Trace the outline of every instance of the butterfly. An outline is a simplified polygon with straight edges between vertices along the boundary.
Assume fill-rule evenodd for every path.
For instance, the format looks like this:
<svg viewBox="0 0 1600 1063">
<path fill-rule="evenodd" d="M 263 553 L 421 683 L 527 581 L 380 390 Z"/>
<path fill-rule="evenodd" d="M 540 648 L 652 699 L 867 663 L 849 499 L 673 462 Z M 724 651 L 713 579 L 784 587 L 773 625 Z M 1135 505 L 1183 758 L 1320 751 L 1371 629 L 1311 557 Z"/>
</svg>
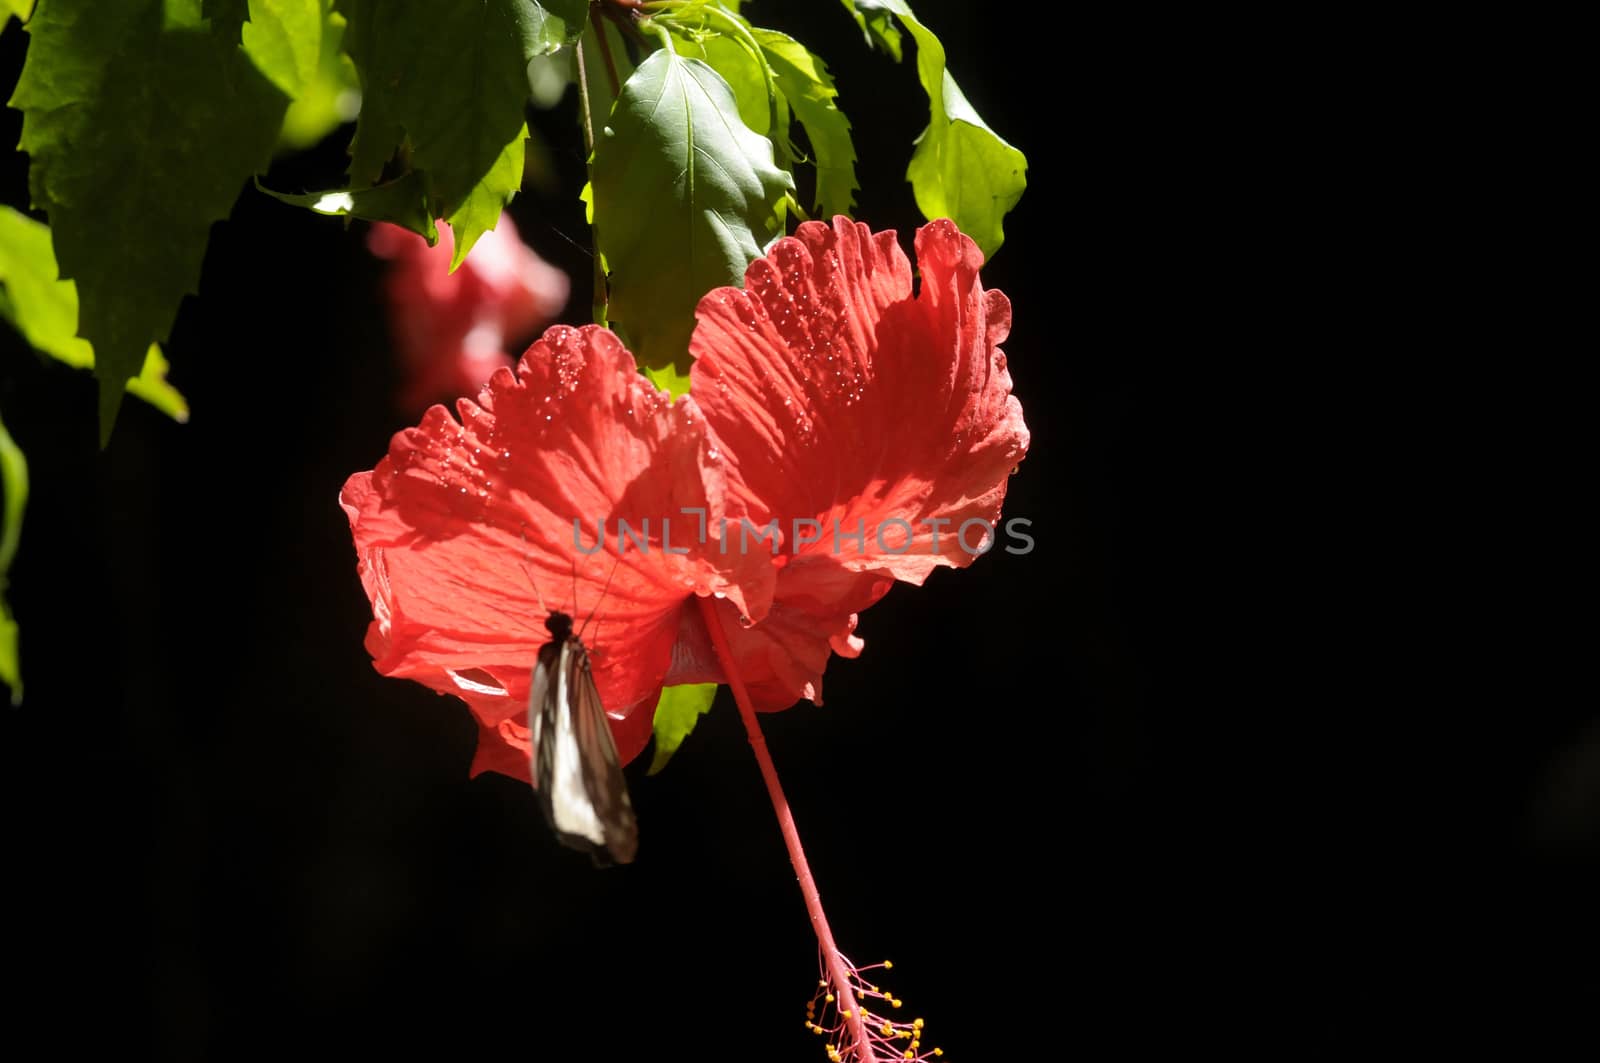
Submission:
<svg viewBox="0 0 1600 1063">
<path fill-rule="evenodd" d="M 591 854 L 598 865 L 632 862 L 637 851 L 638 831 L 628 789 L 604 709 L 591 672 L 589 652 L 574 629 L 571 615 L 551 610 L 545 623 L 552 639 L 540 648 L 533 674 L 529 708 L 532 779 L 547 821 L 562 844 Z"/>
</svg>

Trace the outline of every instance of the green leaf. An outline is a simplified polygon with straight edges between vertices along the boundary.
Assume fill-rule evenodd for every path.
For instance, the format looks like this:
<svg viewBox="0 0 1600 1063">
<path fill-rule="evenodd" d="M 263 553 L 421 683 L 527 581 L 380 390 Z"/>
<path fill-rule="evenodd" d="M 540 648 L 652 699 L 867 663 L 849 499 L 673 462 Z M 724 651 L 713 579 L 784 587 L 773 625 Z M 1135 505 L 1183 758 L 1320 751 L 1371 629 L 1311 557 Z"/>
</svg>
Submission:
<svg viewBox="0 0 1600 1063">
<path fill-rule="evenodd" d="M 679 54 L 699 59 L 711 67 L 727 82 L 735 97 L 740 118 L 752 131 L 770 137 L 773 126 L 774 101 L 769 89 L 769 69 L 761 56 L 734 37 L 714 33 L 674 34 L 680 42 Z"/>
<path fill-rule="evenodd" d="M 817 174 L 815 209 L 824 217 L 850 213 L 858 183 L 855 176 L 855 154 L 848 120 L 836 105 L 837 91 L 824 63 L 796 40 L 776 31 L 756 28 L 753 33 L 767 59 L 781 93 L 805 129 L 814 151 Z"/>
<path fill-rule="evenodd" d="M 0 421 L 0 491 L 3 495 L 3 522 L 0 526 L 0 678 L 11 690 L 11 701 L 14 706 L 21 703 L 23 691 L 18 653 L 19 627 L 11 615 L 4 594 L 7 584 L 7 574 L 19 543 L 29 486 L 26 460 Z"/>
<path fill-rule="evenodd" d="M 656 388 L 666 391 L 672 401 L 690 392 L 691 377 L 687 368 L 681 368 L 675 363 L 669 363 L 659 367 L 641 366 L 640 371 Z"/>
<path fill-rule="evenodd" d="M 943 71 L 942 106 L 949 120 L 942 123 L 936 116 L 919 140 L 907 173 L 920 211 L 929 219 L 949 218 L 978 244 L 989 260 L 1004 242 L 1003 218 L 1018 203 L 1026 186 L 1026 157 L 995 134 L 972 108 L 949 73 Z"/>
<path fill-rule="evenodd" d="M 316 76 L 321 56 L 325 13 L 323 0 L 249 0 L 250 19 L 243 25 L 241 33 L 242 46 L 260 71 L 290 99 L 297 99 Z"/>
<path fill-rule="evenodd" d="M 0 0 L 0 29 L 4 26 L 6 19 L 2 16 L 8 13 L 13 14 L 22 22 L 26 22 L 31 14 L 34 7 L 34 0 Z"/>
<path fill-rule="evenodd" d="M 150 344 L 168 335 L 183 295 L 195 292 L 211 224 L 226 217 L 245 178 L 266 166 L 288 101 L 239 48 L 210 32 L 196 0 L 126 0 L 113 4 L 42 0 L 27 28 L 31 41 L 11 105 L 25 112 L 20 147 L 29 154 L 32 203 L 48 213 L 62 277 L 76 280 L 80 304 L 78 333 L 93 346 L 100 387 L 101 441 L 107 441 L 128 380 L 144 367 Z"/>
<path fill-rule="evenodd" d="M 431 246 L 437 242 L 438 234 L 428 207 L 421 175 L 413 171 L 393 181 L 368 188 L 337 190 L 317 193 L 291 194 L 275 191 L 255 182 L 260 191 L 284 203 L 327 215 L 359 218 L 370 221 L 385 221 L 400 225 L 426 238 Z"/>
<path fill-rule="evenodd" d="M 772 143 L 740 121 L 736 99 L 727 82 L 705 63 L 664 49 L 651 54 L 625 83 L 604 132 L 597 133 L 593 165 L 593 206 L 598 244 L 610 272 L 610 319 L 625 326 L 640 364 L 657 368 L 672 364 L 685 371 L 689 363 L 688 344 L 699 299 L 716 286 L 741 284 L 746 267 L 782 229 L 779 208 L 794 186 L 788 173 L 774 165 Z"/>
<path fill-rule="evenodd" d="M 918 76 L 930 102 L 930 124 L 918 139 L 907 174 L 919 208 L 927 219 L 949 218 L 991 258 L 1004 241 L 1003 218 L 1019 200 L 1026 185 L 1026 157 L 992 131 L 968 102 L 946 67 L 946 56 L 940 39 L 917 20 L 905 0 L 845 0 L 846 6 L 870 22 L 875 13 L 892 12 L 916 40 Z"/>
<path fill-rule="evenodd" d="M 454 270 L 482 234 L 495 226 L 503 207 L 521 185 L 527 131 L 522 110 L 529 93 L 528 61 L 579 39 L 588 7 L 583 0 L 336 0 L 336 6 L 348 21 L 345 42 L 360 74 L 363 96 L 361 114 L 352 148 L 351 185 L 356 188 L 376 183 L 398 149 L 408 155 L 410 168 L 423 173 L 433 214 L 450 222 L 455 236 Z"/>
<path fill-rule="evenodd" d="M 71 280 L 57 280 L 58 269 L 51 243 L 50 228 L 8 207 L 0 207 L 0 317 L 8 321 L 35 349 L 75 368 L 93 370 L 95 354 L 91 345 L 76 335 L 78 318 L 77 288 Z M 128 390 L 180 423 L 187 421 L 189 412 L 185 398 L 164 379 L 168 366 L 158 345 L 150 344 L 140 376 L 128 382 Z"/>
<path fill-rule="evenodd" d="M 280 149 L 299 150 L 315 145 L 341 125 L 357 118 L 361 102 L 360 83 L 353 60 L 343 50 L 343 39 L 346 27 L 345 19 L 330 8 L 322 24 L 320 52 L 316 69 L 309 81 L 305 83 L 284 117 L 278 145 Z"/>
<path fill-rule="evenodd" d="M 902 61 L 902 36 L 887 5 L 867 0 L 841 0 L 861 28 L 869 47 L 876 47 L 888 53 L 896 63 Z"/>
<path fill-rule="evenodd" d="M 710 709 L 717 690 L 717 683 L 685 685 L 663 688 L 654 714 L 654 755 L 647 774 L 654 775 L 663 769 L 702 716 Z"/>
</svg>

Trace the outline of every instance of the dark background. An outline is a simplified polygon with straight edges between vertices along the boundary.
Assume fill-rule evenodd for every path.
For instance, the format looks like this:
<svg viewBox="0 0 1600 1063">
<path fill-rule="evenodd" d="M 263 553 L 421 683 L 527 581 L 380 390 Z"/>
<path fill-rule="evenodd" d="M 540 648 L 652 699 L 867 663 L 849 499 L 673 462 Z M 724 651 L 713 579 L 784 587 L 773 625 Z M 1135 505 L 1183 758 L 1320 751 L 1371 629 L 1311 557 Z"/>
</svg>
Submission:
<svg viewBox="0 0 1600 1063">
<path fill-rule="evenodd" d="M 983 281 L 1012 297 L 1016 323 L 1005 349 L 1034 440 L 1005 506 L 1032 521 L 1038 548 L 898 588 L 861 618 L 867 653 L 829 666 L 826 707 L 801 706 L 762 720 L 841 946 L 859 962 L 895 961 L 886 982 L 954 1061 L 1057 1057 L 1097 1036 L 1210 1044 L 1283 1017 L 1269 996 L 1324 1028 L 1365 1012 L 1373 984 L 1426 991 L 1438 956 L 1515 954 L 1522 985 L 1588 986 L 1574 920 L 1594 871 L 1599 717 L 1579 701 L 1504 729 L 1476 781 L 1486 802 L 1464 845 L 1448 793 L 1441 818 L 1374 808 L 1377 777 L 1355 763 L 1308 784 L 1329 743 L 1376 747 L 1397 733 L 1369 707 L 1339 725 L 1344 665 L 1294 670 L 1279 652 L 1296 623 L 1255 599 L 1243 574 L 1291 521 L 1253 522 L 1221 481 L 1275 442 L 1241 437 L 1233 414 L 1187 387 L 1258 336 L 1243 319 L 1280 290 L 1276 263 L 1249 259 L 1251 196 L 1285 171 L 1253 166 L 1275 125 L 1232 113 L 1227 89 L 1196 99 L 1193 67 L 1174 74 L 1143 28 L 1058 21 L 1059 63 L 1019 62 L 1015 24 L 978 15 L 978 5 L 921 2 L 973 104 L 1030 159 L 1030 186 Z M 356 233 L 248 190 L 212 237 L 198 298 L 186 300 L 167 350 L 194 417 L 180 426 L 130 399 L 107 452 L 96 450 L 92 379 L 36 357 L 8 331 L 0 336 L 0 413 L 32 465 L 32 493 L 9 598 L 21 625 L 27 703 L 3 714 L 6 843 L 14 1029 L 44 1023 L 59 1048 L 172 1060 L 347 1054 L 456 1058 L 508 1049 L 534 1059 L 824 1059 L 802 1022 L 815 977 L 815 944 L 760 777 L 726 693 L 661 776 L 629 768 L 643 838 L 637 863 L 601 872 L 552 841 L 526 785 L 493 775 L 467 780 L 475 732 L 463 705 L 374 672 L 361 641 L 370 616 L 336 491 L 351 472 L 373 467 L 403 418 L 374 262 Z M 836 5 L 759 3 L 751 18 L 795 34 L 831 63 L 861 156 L 858 217 L 908 238 L 919 220 L 902 172 L 927 110 L 912 68 L 870 53 Z M 567 321 L 582 321 L 589 303 L 575 99 L 537 119 L 566 194 L 525 193 L 510 207 L 524 238 L 575 280 Z M 284 190 L 338 185 L 346 134 L 275 166 L 267 183 Z M 3 202 L 26 206 L 26 159 L 12 154 L 0 170 Z M 0 39 L 0 69 L 8 95 L 27 42 L 14 23 Z M 1362 988 L 1325 996 L 1309 986 L 1352 960 Z M 1452 931 L 1462 893 L 1496 899 L 1459 936 Z M 1317 594 L 1318 580 L 1287 566 L 1288 597 Z M 1257 380 L 1244 395 L 1295 416 Z M 1413 754 L 1393 754 L 1399 775 L 1425 770 Z M 21 115 L 5 110 L 3 137 L 14 144 Z"/>
</svg>

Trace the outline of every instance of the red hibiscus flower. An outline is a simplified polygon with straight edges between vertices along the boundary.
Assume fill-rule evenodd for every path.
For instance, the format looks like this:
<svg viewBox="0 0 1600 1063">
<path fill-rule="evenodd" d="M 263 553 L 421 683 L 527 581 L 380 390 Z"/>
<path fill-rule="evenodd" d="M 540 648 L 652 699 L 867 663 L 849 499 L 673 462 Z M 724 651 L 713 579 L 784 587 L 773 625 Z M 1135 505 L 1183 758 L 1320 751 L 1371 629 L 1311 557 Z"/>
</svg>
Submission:
<svg viewBox="0 0 1600 1063">
<path fill-rule="evenodd" d="M 992 545 L 1009 474 L 1026 453 L 1029 437 L 999 344 L 1010 330 L 1010 301 L 978 284 L 981 251 L 948 220 L 928 224 L 915 237 L 922 289 L 913 297 L 912 269 L 892 232 L 876 233 L 841 216 L 830 226 L 810 221 L 747 269 L 745 289 L 720 288 L 702 300 L 692 341 L 692 385 L 727 461 L 730 510 L 760 527 L 775 520 L 786 538 L 787 564 L 762 574 L 776 586 L 746 589 L 754 602 L 773 601 L 771 613 L 752 629 L 724 622 L 757 709 L 785 709 L 801 696 L 818 702 L 827 649 L 799 634 L 825 632 L 836 653 L 859 654 L 855 614 L 881 597 L 896 579 L 919 584 L 938 565 L 964 566 Z"/>
<path fill-rule="evenodd" d="M 399 226 L 379 223 L 369 232 L 368 247 L 375 255 L 392 261 L 385 282 L 392 336 L 399 346 L 407 382 L 400 399 L 404 409 L 421 410 L 431 402 L 476 392 L 498 368 L 511 366 L 513 359 L 507 352 L 510 341 L 524 341 L 557 317 L 567 302 L 571 282 L 564 272 L 546 262 L 522 242 L 509 216 L 503 215 L 496 228 L 483 235 L 454 274 L 449 269 L 454 247 L 450 228 L 442 225 L 438 242 L 431 249 L 424 238 Z"/>
<path fill-rule="evenodd" d="M 744 568 L 768 564 L 762 557 L 721 554 L 694 540 L 695 519 L 679 516 L 685 507 L 722 519 L 724 482 L 694 398 L 671 405 L 636 370 L 633 359 L 612 333 L 598 327 L 555 327 L 528 350 L 516 370 L 498 369 L 476 402 L 458 401 L 461 422 L 436 405 L 418 427 L 399 432 L 376 469 L 351 476 L 340 493 L 358 549 L 360 574 L 375 611 L 366 644 L 380 673 L 409 678 L 467 701 L 483 729 L 473 768 L 529 778 L 526 712 L 534 656 L 546 640 L 547 606 L 583 618 L 603 605 L 591 636 L 595 676 L 623 760 L 632 759 L 648 742 L 654 709 L 688 602 L 695 593 L 722 593 L 743 607 Z M 602 518 L 611 532 L 625 522 L 642 537 L 585 557 Z"/>
<path fill-rule="evenodd" d="M 596 655 L 596 681 L 625 761 L 644 748 L 662 684 L 732 680 L 728 654 L 754 708 L 771 711 L 820 696 L 829 653 L 859 654 L 855 617 L 899 579 L 919 583 L 938 565 L 966 565 L 991 542 L 1007 479 L 1029 440 L 998 345 L 1009 327 L 1009 303 L 979 285 L 977 247 L 945 221 L 917 233 L 920 293 L 895 238 L 839 217 L 833 224 L 807 223 L 748 270 L 745 288 L 712 291 L 699 306 L 691 395 L 671 405 L 640 376 L 616 337 L 598 327 L 553 329 L 525 354 L 516 372 L 497 371 L 477 403 L 459 402 L 460 424 L 441 406 L 396 438 L 377 469 L 351 477 L 342 493 L 375 617 L 367 642 L 381 673 L 412 678 L 467 701 L 484 729 L 474 766 L 528 778 L 526 700 L 547 608 L 598 612 L 587 640 Z M 618 539 L 619 520 L 644 533 L 645 548 Z M 603 520 L 605 548 L 588 555 Z M 711 651 L 720 636 L 729 653 Z"/>
</svg>

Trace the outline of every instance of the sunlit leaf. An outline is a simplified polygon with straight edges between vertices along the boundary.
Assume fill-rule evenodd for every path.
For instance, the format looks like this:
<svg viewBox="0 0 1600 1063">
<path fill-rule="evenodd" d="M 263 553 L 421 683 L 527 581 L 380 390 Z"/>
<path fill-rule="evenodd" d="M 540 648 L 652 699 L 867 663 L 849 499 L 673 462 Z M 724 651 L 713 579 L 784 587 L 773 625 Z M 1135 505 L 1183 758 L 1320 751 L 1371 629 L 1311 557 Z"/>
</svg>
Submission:
<svg viewBox="0 0 1600 1063">
<path fill-rule="evenodd" d="M 797 41 L 779 32 L 755 27 L 753 33 L 767 59 L 781 93 L 805 129 L 814 153 L 817 176 L 815 206 L 821 215 L 850 214 L 858 184 L 855 175 L 856 156 L 850 133 L 850 123 L 837 105 L 837 91 L 824 63 Z"/>
<path fill-rule="evenodd" d="M 770 137 L 773 126 L 774 101 L 769 89 L 769 71 L 758 49 L 753 49 L 734 37 L 718 34 L 702 34 L 695 37 L 681 36 L 678 51 L 681 56 L 699 59 L 711 67 L 727 82 L 735 97 L 740 118 L 754 132 Z"/>
<path fill-rule="evenodd" d="M 324 0 L 248 0 L 251 17 L 241 28 L 242 46 L 260 71 L 290 99 L 297 99 L 316 75 L 321 53 L 326 12 Z"/>
<path fill-rule="evenodd" d="M 95 356 L 91 344 L 77 336 L 78 298 L 74 282 L 59 279 L 49 228 L 10 208 L 0 207 L 0 316 L 10 323 L 35 349 L 75 368 L 93 370 Z M 179 422 L 187 421 L 189 412 L 185 398 L 164 379 L 168 366 L 158 345 L 150 344 L 141 374 L 128 382 L 128 391 Z"/>
<path fill-rule="evenodd" d="M 893 15 L 886 5 L 874 3 L 869 0 L 841 0 L 862 29 L 867 44 L 885 51 L 898 63 L 902 60 L 902 36 Z"/>
<path fill-rule="evenodd" d="M 0 511 L 0 584 L 0 680 L 10 688 L 12 705 L 21 704 L 23 692 L 20 670 L 18 625 L 11 614 L 5 596 L 8 572 L 19 542 L 28 492 L 28 470 L 25 458 L 0 421 L 0 494 L 4 497 Z"/>
<path fill-rule="evenodd" d="M 845 5 L 870 29 L 880 17 L 892 12 L 916 41 L 918 76 L 930 102 L 930 123 L 918 139 L 907 174 L 919 208 L 927 219 L 949 218 L 978 244 L 988 258 L 1004 243 L 1003 220 L 1026 188 L 1026 157 L 992 131 L 967 100 L 947 68 L 944 48 L 938 37 L 916 18 L 906 0 L 844 0 Z M 886 38 L 874 30 L 881 44 Z"/>
<path fill-rule="evenodd" d="M 279 150 L 300 150 L 318 143 L 341 125 L 354 120 L 359 112 L 361 99 L 359 78 L 352 60 L 344 51 L 343 41 L 346 25 L 344 18 L 332 9 L 330 0 L 323 0 L 325 11 L 320 29 L 320 46 L 314 70 L 304 82 L 285 115 L 279 137 Z"/>
<path fill-rule="evenodd" d="M 654 754 L 647 774 L 654 775 L 663 769 L 702 716 L 710 709 L 717 690 L 717 683 L 685 685 L 663 688 L 654 714 Z"/>
</svg>

